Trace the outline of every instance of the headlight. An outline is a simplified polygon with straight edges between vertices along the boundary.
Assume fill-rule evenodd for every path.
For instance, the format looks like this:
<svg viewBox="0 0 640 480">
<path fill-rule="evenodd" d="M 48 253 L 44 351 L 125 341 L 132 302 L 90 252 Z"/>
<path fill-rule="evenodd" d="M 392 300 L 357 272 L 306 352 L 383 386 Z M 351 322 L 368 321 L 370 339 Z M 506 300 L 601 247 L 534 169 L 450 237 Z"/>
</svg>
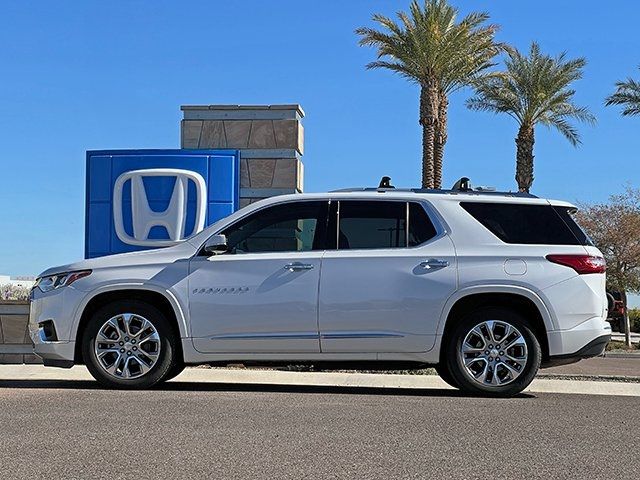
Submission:
<svg viewBox="0 0 640 480">
<path fill-rule="evenodd" d="M 83 270 L 85 271 L 66 272 L 38 278 L 35 283 L 33 289 L 38 288 L 45 293 L 59 288 L 70 285 L 77 280 L 91 274 L 92 270 Z"/>
</svg>

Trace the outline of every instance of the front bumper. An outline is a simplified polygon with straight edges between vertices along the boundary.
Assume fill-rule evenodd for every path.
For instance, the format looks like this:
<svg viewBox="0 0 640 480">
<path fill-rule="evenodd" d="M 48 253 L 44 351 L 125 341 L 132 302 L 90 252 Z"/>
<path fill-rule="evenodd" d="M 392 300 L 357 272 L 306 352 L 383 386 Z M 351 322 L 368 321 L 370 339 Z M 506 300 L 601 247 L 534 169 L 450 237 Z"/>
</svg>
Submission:
<svg viewBox="0 0 640 480">
<path fill-rule="evenodd" d="M 43 359 L 44 365 L 49 366 L 70 367 L 74 365 L 75 349 L 75 336 L 71 331 L 72 321 L 74 317 L 74 309 L 68 307 L 77 305 L 79 298 L 84 294 L 70 287 L 66 287 L 58 291 L 45 293 L 35 290 L 32 294 L 30 309 L 29 328 L 30 336 L 34 346 L 34 353 Z M 46 323 L 52 323 L 55 334 L 54 338 L 48 337 L 42 325 Z"/>
<path fill-rule="evenodd" d="M 36 318 L 30 318 L 29 326 L 31 339 L 34 345 L 34 353 L 42 359 L 45 366 L 54 366 L 66 368 L 72 367 L 74 363 L 75 351 L 75 341 L 53 341 L 48 339 L 44 331 L 44 328 L 40 326 Z"/>
<path fill-rule="evenodd" d="M 44 366 L 49 366 L 66 368 L 70 368 L 74 365 L 75 347 L 75 342 L 61 342 L 42 342 L 38 343 L 34 342 L 34 353 L 43 359 Z"/>
</svg>

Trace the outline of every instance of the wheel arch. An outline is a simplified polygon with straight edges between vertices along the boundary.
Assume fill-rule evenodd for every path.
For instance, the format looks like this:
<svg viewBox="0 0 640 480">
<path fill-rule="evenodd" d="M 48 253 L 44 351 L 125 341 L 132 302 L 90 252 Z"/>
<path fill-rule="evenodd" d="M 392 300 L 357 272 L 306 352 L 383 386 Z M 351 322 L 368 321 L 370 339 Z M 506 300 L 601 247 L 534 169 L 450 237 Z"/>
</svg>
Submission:
<svg viewBox="0 0 640 480">
<path fill-rule="evenodd" d="M 174 296 L 165 290 L 139 285 L 115 285 L 92 292 L 78 309 L 75 332 L 75 345 L 74 364 L 80 364 L 84 363 L 82 356 L 82 337 L 84 333 L 84 329 L 91 315 L 107 304 L 120 300 L 136 300 L 145 302 L 159 309 L 169 320 L 175 329 L 178 339 L 188 336 L 186 320 L 182 309 Z M 182 345 L 179 340 L 176 345 Z M 182 357 L 182 351 L 178 354 Z"/>
<path fill-rule="evenodd" d="M 539 340 L 544 360 L 549 357 L 549 347 L 548 332 L 554 329 L 554 323 L 551 314 L 541 299 L 533 292 L 525 288 L 515 287 L 484 286 L 480 288 L 474 288 L 462 290 L 447 302 L 437 333 L 443 336 L 441 345 L 445 345 L 447 336 L 458 319 L 470 312 L 482 308 L 494 307 L 501 308 L 509 308 L 523 315 L 531 324 L 532 330 Z"/>
</svg>

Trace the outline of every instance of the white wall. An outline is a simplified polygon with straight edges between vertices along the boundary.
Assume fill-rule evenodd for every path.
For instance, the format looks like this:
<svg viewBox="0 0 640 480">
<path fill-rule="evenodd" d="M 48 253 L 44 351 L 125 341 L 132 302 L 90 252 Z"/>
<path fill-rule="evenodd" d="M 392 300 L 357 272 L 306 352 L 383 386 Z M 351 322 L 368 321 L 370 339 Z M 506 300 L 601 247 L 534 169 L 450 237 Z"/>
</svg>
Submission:
<svg viewBox="0 0 640 480">
<path fill-rule="evenodd" d="M 7 275 L 0 275 L 0 285 L 3 285 L 7 284 L 15 286 L 19 286 L 29 288 L 31 288 L 36 280 L 31 277 L 18 277 L 12 278 Z"/>
</svg>

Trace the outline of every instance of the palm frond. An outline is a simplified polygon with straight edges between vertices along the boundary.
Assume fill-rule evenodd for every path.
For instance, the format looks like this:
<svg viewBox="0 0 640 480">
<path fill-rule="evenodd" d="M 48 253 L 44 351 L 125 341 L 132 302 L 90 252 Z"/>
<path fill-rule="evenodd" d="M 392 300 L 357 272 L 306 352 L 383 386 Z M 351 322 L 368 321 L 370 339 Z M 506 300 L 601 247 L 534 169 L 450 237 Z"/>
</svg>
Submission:
<svg viewBox="0 0 640 480">
<path fill-rule="evenodd" d="M 380 30 L 368 27 L 357 28 L 355 32 L 360 36 L 359 45 L 376 47 L 378 61 L 369 63 L 368 68 L 387 68 L 406 77 L 423 84 L 437 82 L 441 91 L 447 93 L 468 84 L 495 64 L 493 60 L 505 47 L 501 44 L 497 44 L 494 39 L 498 27 L 494 25 L 486 25 L 489 15 L 483 12 L 469 14 L 461 20 L 457 20 L 458 11 L 445 0 L 425 0 L 422 5 L 418 0 L 412 0 L 408 12 L 398 12 L 396 20 L 376 13 L 371 19 L 378 25 Z"/>
<path fill-rule="evenodd" d="M 574 145 L 580 144 L 580 140 L 577 129 L 570 123 L 571 119 L 588 124 L 595 124 L 595 117 L 584 107 L 577 106 L 572 102 L 576 92 L 571 86 L 574 81 L 581 79 L 586 62 L 584 58 L 568 59 L 565 51 L 554 57 L 544 54 L 537 43 L 533 41 L 526 55 L 514 48 L 506 48 L 505 71 L 479 76 L 471 83 L 477 94 L 467 102 L 468 108 L 509 114 L 521 124 L 534 125 L 538 123 L 558 130 Z"/>
<path fill-rule="evenodd" d="M 558 116 L 560 117 L 551 116 L 540 121 L 540 123 L 550 128 L 554 128 L 560 132 L 574 147 L 581 143 L 580 137 L 577 129 L 566 120 L 568 119 Z"/>
<path fill-rule="evenodd" d="M 378 61 L 371 62 L 366 65 L 366 69 L 371 69 L 382 68 L 387 69 L 399 74 L 404 77 L 411 81 L 416 83 L 420 83 L 420 78 L 415 76 L 414 72 L 407 68 L 407 66 L 401 62 L 397 62 L 377 60 Z"/>
<path fill-rule="evenodd" d="M 608 97 L 606 100 L 606 106 L 612 106 L 616 105 L 625 106 L 621 114 L 625 116 L 640 115 L 640 82 L 628 77 L 627 81 L 620 81 L 616 83 L 616 92 Z"/>
</svg>

